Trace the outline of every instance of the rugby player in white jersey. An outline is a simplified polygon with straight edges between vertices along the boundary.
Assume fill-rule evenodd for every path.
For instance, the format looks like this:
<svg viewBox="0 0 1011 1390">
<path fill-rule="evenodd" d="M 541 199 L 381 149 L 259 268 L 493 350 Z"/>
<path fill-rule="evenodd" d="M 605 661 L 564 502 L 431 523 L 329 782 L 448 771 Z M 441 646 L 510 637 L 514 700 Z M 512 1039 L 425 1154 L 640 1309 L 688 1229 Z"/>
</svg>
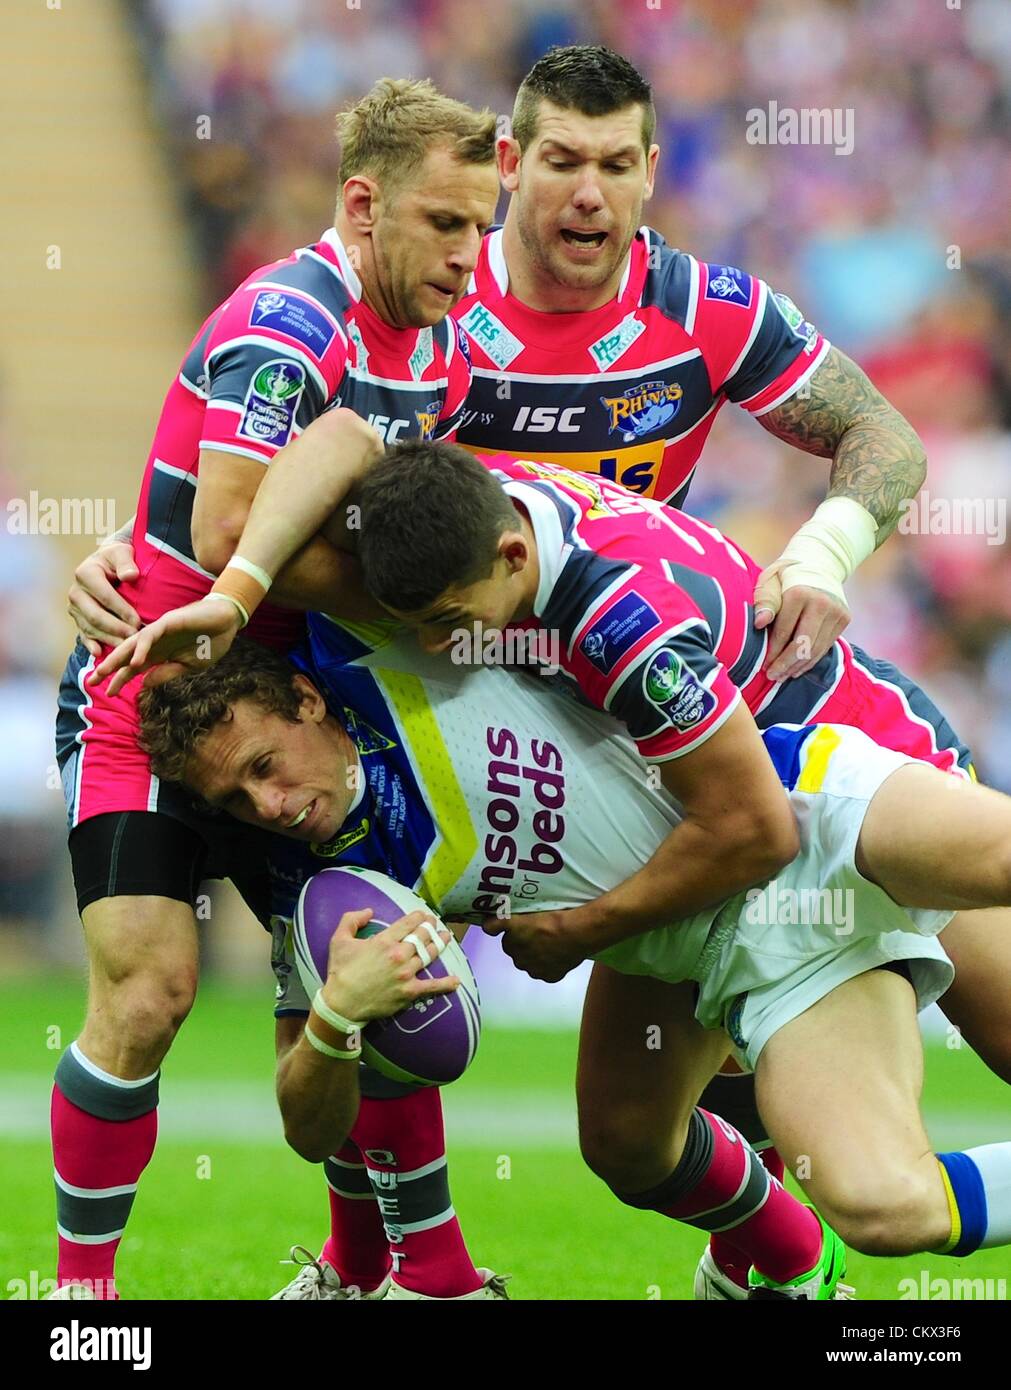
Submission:
<svg viewBox="0 0 1011 1390">
<path fill-rule="evenodd" d="M 799 1299 L 832 1298 L 838 1289 L 844 1258 L 836 1237 L 770 1179 L 739 1133 L 698 1106 L 702 1089 L 733 1046 L 754 1070 L 771 1136 L 786 1153 L 812 1156 L 800 1182 L 848 1244 L 868 1254 L 949 1253 L 959 1257 L 1011 1241 L 1011 1142 L 934 1155 L 917 1107 L 923 1060 L 915 1012 L 947 988 L 953 969 L 934 937 L 960 908 L 1011 904 L 1011 799 L 872 743 L 864 732 L 841 725 L 773 727 L 760 737 L 741 706 L 721 728 L 679 760 L 685 787 L 726 779 L 774 836 L 761 883 L 727 898 L 719 882 L 696 886 L 701 910 L 649 930 L 616 918 L 581 946 L 603 972 L 663 995 L 664 1045 L 657 1053 L 630 1038 L 628 1018 L 608 1030 L 631 1100 L 621 1119 L 650 1126 L 645 1096 L 670 1126 L 664 1193 L 613 1184 L 620 1198 L 710 1231 L 716 1224 L 754 1264 L 753 1293 Z M 155 765 L 243 821 L 274 831 L 296 852 L 364 814 L 379 849 L 386 814 L 381 793 L 395 769 L 408 790 L 408 810 L 435 822 L 413 865 L 417 890 L 434 896 L 426 868 L 439 853 L 442 881 L 431 907 L 447 916 L 487 911 L 522 866 L 524 893 L 511 893 L 512 911 L 572 909 L 649 870 L 656 852 L 693 810 L 653 784 L 633 745 L 606 716 L 556 697 L 543 683 L 495 668 L 468 671 L 420 653 L 406 637 L 370 651 L 328 619 L 312 617 L 308 651 L 295 656 L 296 666 L 241 642 L 216 665 L 155 686 L 142 696 L 145 733 Z M 316 1062 L 280 1077 L 279 1098 L 297 1147 L 323 1152 L 344 1119 L 308 1102 L 329 1099 L 326 1070 Z M 768 911 L 768 904 L 828 891 L 848 902 L 846 916 L 801 927 Z M 388 736 L 360 749 L 349 734 L 348 710 Z M 580 1070 L 614 1065 L 599 1047 L 583 1047 Z M 807 1239 L 815 1253 L 810 1268 L 784 1273 Z M 287 809 L 312 806 L 314 825 L 292 824 Z M 294 713 L 284 714 L 272 687 L 298 696 Z M 430 760 L 433 737 L 446 752 L 436 769 Z M 294 1055 L 307 1062 L 310 1047 L 296 1042 Z"/>
</svg>

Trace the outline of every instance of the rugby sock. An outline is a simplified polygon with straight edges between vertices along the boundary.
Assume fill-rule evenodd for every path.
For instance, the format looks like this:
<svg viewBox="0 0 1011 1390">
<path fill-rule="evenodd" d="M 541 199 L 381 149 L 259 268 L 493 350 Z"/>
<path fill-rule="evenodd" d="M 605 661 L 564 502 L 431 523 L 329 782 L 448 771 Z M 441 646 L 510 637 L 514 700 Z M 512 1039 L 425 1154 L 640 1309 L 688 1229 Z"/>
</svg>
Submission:
<svg viewBox="0 0 1011 1390">
<path fill-rule="evenodd" d="M 390 1270 L 390 1251 L 382 1218 L 361 1151 L 352 1142 L 346 1142 L 339 1152 L 324 1162 L 324 1172 L 328 1184 L 331 1219 L 331 1233 L 324 1245 L 320 1258 L 336 1270 L 345 1288 L 358 1288 L 364 1293 L 373 1292 L 382 1282 Z M 376 1103 L 363 1099 L 362 1106 Z"/>
<path fill-rule="evenodd" d="M 712 1234 L 709 1245 L 712 1256 L 720 1270 L 744 1289 L 748 1289 L 748 1277 L 750 1262 L 726 1236 L 719 1234 Z M 777 1182 L 782 1183 L 785 1172 L 785 1164 L 775 1148 L 771 1147 L 756 1150 L 765 1169 Z"/>
<path fill-rule="evenodd" d="M 1011 1142 L 1002 1142 L 983 1146 L 965 1151 L 936 1154 L 947 1194 L 952 1223 L 951 1237 L 938 1253 L 949 1254 L 957 1257 L 970 1254 L 979 1249 L 1011 1244 Z"/>
<path fill-rule="evenodd" d="M 362 1099 L 359 1115 L 350 1137 L 362 1152 L 389 1240 L 395 1281 L 403 1287 L 435 1298 L 451 1298 L 477 1290 L 483 1285 L 466 1248 L 450 1196 L 440 1093 L 433 1086 L 388 1099 Z"/>
<path fill-rule="evenodd" d="M 779 1182 L 783 1182 L 785 1165 L 771 1143 L 759 1114 L 755 1094 L 755 1079 L 753 1073 L 723 1072 L 713 1077 L 703 1094 L 700 1103 L 703 1109 L 716 1114 L 733 1124 L 758 1153 L 768 1173 Z M 709 1241 L 710 1252 L 720 1270 L 745 1290 L 748 1286 L 749 1263 L 732 1242 L 722 1235 L 714 1234 Z"/>
<path fill-rule="evenodd" d="M 63 1054 L 56 1069 L 51 1109 L 51 1120 L 59 1250 L 57 1283 L 86 1282 L 99 1298 L 116 1299 L 113 1262 L 132 1207 L 140 1176 L 153 1154 L 157 1133 L 158 1073 L 138 1080 L 123 1080 L 101 1070 L 85 1056 L 75 1041 Z"/>
<path fill-rule="evenodd" d="M 773 1282 L 781 1283 L 813 1270 L 821 1257 L 823 1236 L 818 1216 L 791 1196 L 764 1168 L 758 1155 L 737 1130 L 719 1118 L 696 1107 L 693 1114 L 681 1160 L 671 1176 L 651 1190 L 634 1194 L 615 1192 L 622 1202 L 638 1208 L 651 1210 L 711 1233 L 718 1232 L 752 1265 Z"/>
</svg>

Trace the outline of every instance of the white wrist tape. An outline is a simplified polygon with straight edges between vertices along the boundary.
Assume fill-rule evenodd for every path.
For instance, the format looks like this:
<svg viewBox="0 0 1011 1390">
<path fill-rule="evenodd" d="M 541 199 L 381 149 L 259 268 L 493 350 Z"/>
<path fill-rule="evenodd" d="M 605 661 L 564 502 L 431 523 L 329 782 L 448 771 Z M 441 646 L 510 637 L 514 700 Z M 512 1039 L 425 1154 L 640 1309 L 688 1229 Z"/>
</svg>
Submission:
<svg viewBox="0 0 1011 1390">
<path fill-rule="evenodd" d="M 345 1018 L 329 1007 L 324 1000 L 321 987 L 313 998 L 312 1006 L 322 1019 L 338 1031 L 348 1034 L 358 1032 L 365 1027 L 365 1023 L 351 1021 Z"/>
<path fill-rule="evenodd" d="M 873 552 L 878 525 L 867 509 L 851 498 L 833 497 L 822 501 L 813 516 L 793 535 L 779 559 L 785 566 L 781 577 L 783 592 L 800 584 L 826 590 L 845 603 L 843 584 L 860 564 Z"/>
<path fill-rule="evenodd" d="M 339 1060 L 357 1060 L 361 1055 L 361 1047 L 342 1050 L 333 1047 L 319 1038 L 307 1023 L 305 1030 L 305 1037 L 312 1047 L 321 1053 L 331 1058 Z"/>
<path fill-rule="evenodd" d="M 240 600 L 233 595 L 227 593 L 211 590 L 205 597 L 211 599 L 229 602 L 235 607 L 242 621 L 241 625 L 244 627 L 248 625 L 250 619 L 250 615 Z"/>
<path fill-rule="evenodd" d="M 255 579 L 263 588 L 265 592 L 269 592 L 273 582 L 271 576 L 261 567 L 237 554 L 234 554 L 225 567 L 237 569 Z"/>
</svg>

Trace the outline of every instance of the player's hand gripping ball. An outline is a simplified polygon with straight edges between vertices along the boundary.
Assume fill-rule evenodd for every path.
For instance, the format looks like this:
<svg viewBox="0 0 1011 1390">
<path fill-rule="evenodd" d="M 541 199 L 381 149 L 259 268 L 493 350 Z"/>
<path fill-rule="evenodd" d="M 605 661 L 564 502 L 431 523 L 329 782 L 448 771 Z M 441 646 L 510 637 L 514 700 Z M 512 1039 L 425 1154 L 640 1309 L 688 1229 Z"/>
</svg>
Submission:
<svg viewBox="0 0 1011 1390">
<path fill-rule="evenodd" d="M 418 979 L 441 979 L 454 974 L 461 982 L 454 993 L 420 998 L 414 1005 L 391 1018 L 375 1020 L 362 1029 L 362 1059 L 377 1070 L 399 1082 L 444 1085 L 461 1077 L 475 1055 L 480 1035 L 480 1006 L 478 988 L 465 953 L 455 939 L 450 939 L 442 953 L 418 973 Z M 372 909 L 373 917 L 358 934 L 371 937 L 413 910 L 433 913 L 417 895 L 385 875 L 371 870 L 335 867 L 323 870 L 308 881 L 301 892 L 294 919 L 295 958 L 303 985 L 311 998 L 327 976 L 330 941 L 344 912 Z"/>
</svg>

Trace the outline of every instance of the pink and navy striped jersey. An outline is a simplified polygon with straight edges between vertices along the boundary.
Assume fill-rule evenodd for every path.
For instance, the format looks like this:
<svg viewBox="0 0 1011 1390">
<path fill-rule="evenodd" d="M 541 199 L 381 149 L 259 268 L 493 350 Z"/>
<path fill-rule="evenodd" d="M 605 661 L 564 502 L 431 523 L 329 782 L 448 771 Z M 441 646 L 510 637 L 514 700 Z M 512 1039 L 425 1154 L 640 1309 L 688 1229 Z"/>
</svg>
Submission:
<svg viewBox="0 0 1011 1390">
<path fill-rule="evenodd" d="M 528 308 L 511 294 L 500 228 L 487 235 L 468 293 L 452 313 L 470 338 L 475 376 L 456 439 L 475 453 L 536 457 L 616 481 L 638 493 L 682 504 L 715 415 L 728 399 L 759 417 L 795 394 L 823 360 L 830 346 L 785 295 L 774 293 L 763 280 L 727 265 L 708 264 L 668 246 L 659 234 L 644 226 L 635 237 L 616 299 L 596 310 L 552 314 Z"/>
<path fill-rule="evenodd" d="M 324 411 L 340 405 L 356 411 L 389 442 L 408 437 L 443 438 L 455 430 L 470 382 L 469 346 L 465 336 L 450 319 L 432 328 L 391 328 L 363 300 L 361 283 L 336 232 L 330 228 L 319 241 L 253 273 L 205 321 L 188 350 L 164 404 L 143 481 L 133 539 L 140 579 L 122 590 L 146 622 L 207 592 L 214 577 L 195 560 L 191 524 L 201 450 L 220 451 L 268 465 L 276 452 Z M 292 612 L 267 604 L 258 611 L 250 635 L 283 644 L 300 621 Z"/>
<path fill-rule="evenodd" d="M 712 525 L 601 478 L 575 473 L 548 461 L 515 461 L 501 456 L 483 460 L 527 515 L 535 534 L 540 569 L 533 620 L 558 641 L 552 655 L 564 690 L 623 721 L 647 762 L 666 762 L 688 754 L 717 731 L 743 698 L 760 727 L 832 722 L 859 726 L 880 745 L 930 761 L 947 771 L 969 768 L 969 754 L 924 692 L 894 667 L 838 640 L 808 674 L 777 683 L 766 675 L 767 631 L 755 631 L 753 597 L 760 566 Z"/>
</svg>

